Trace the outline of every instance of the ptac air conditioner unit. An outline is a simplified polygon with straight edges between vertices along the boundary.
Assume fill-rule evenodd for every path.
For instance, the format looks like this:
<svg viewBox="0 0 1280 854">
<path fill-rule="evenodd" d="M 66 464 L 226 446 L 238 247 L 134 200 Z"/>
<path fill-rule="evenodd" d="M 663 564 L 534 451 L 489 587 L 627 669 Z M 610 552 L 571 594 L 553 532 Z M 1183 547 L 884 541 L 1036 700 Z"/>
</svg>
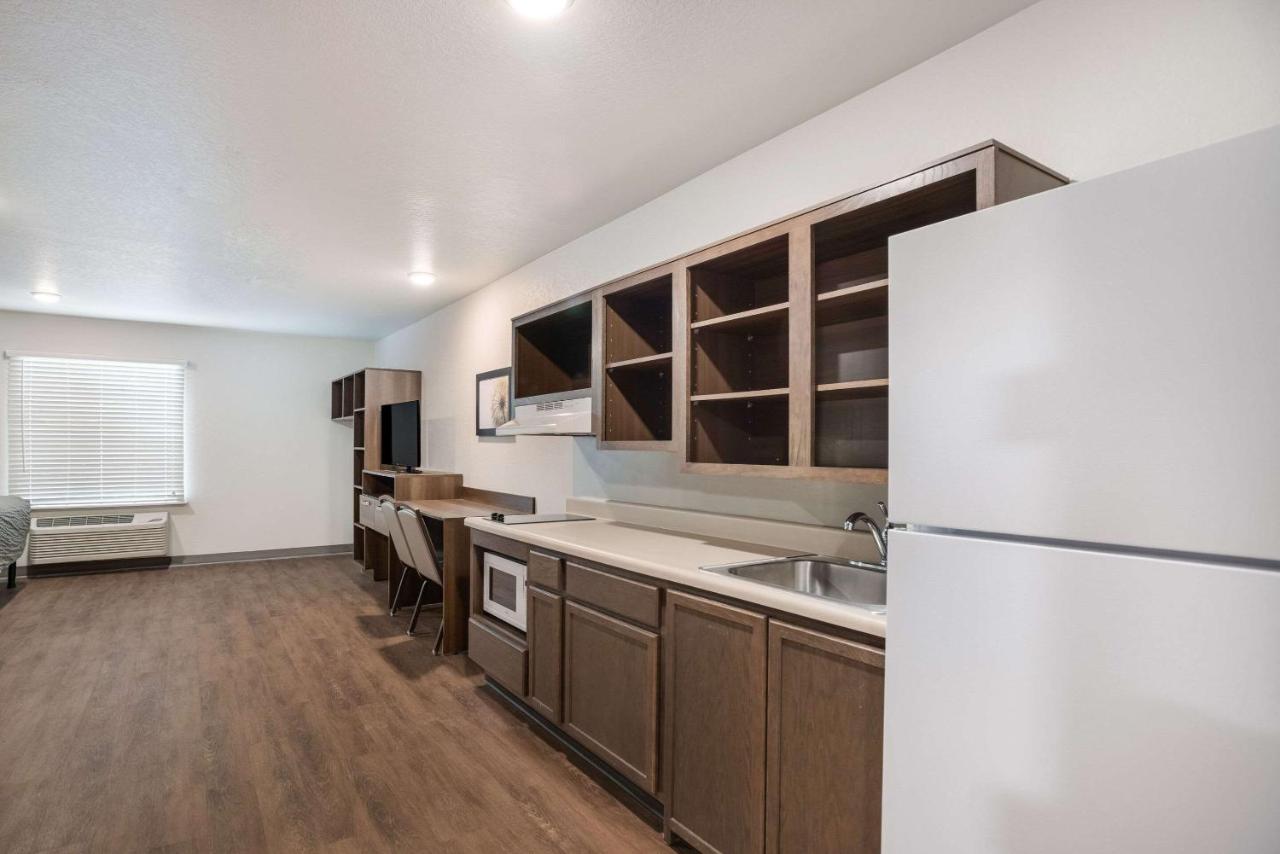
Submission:
<svg viewBox="0 0 1280 854">
<path fill-rule="evenodd" d="M 168 556 L 168 512 L 149 513 L 48 516 L 31 519 L 28 557 L 31 564 L 36 565 Z"/>
</svg>

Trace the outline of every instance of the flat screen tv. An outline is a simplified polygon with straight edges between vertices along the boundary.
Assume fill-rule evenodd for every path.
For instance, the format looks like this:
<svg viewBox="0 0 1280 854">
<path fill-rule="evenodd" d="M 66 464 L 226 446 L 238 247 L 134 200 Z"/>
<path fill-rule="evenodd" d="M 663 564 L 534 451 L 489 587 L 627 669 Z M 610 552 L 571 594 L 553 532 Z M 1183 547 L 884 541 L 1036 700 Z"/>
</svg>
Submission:
<svg viewBox="0 0 1280 854">
<path fill-rule="evenodd" d="M 386 467 L 399 467 L 414 469 L 420 466 L 420 427 L 419 400 L 392 404 L 386 404 L 381 407 L 381 464 Z"/>
</svg>

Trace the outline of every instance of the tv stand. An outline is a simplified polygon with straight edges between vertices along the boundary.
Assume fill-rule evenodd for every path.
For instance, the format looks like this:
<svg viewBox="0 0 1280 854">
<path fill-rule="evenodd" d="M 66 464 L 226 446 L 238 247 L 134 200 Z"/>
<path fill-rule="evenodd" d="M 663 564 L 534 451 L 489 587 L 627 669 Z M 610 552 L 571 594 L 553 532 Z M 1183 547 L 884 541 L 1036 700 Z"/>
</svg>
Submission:
<svg viewBox="0 0 1280 854">
<path fill-rule="evenodd" d="M 362 472 L 362 492 L 367 495 L 389 495 L 396 501 L 441 499 L 454 497 L 462 484 L 462 474 L 435 471 L 407 472 L 380 469 L 372 470 L 367 469 Z"/>
</svg>

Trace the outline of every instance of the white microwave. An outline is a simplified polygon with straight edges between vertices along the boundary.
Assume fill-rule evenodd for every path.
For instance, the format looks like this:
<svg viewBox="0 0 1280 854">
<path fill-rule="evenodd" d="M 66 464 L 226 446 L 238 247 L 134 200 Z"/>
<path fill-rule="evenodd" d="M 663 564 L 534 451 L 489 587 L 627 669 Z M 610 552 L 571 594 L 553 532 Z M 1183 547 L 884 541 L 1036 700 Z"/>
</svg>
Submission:
<svg viewBox="0 0 1280 854">
<path fill-rule="evenodd" d="M 482 608 L 484 612 L 522 631 L 526 630 L 526 564 L 486 551 L 483 557 L 483 589 Z"/>
</svg>

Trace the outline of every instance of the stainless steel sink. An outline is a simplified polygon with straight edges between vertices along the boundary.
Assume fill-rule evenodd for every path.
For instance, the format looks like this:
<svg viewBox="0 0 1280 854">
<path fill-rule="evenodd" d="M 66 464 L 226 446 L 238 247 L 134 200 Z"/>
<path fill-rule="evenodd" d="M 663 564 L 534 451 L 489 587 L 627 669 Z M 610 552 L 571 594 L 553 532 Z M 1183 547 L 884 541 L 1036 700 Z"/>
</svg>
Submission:
<svg viewBox="0 0 1280 854">
<path fill-rule="evenodd" d="M 886 568 L 880 565 L 813 555 L 807 555 L 740 564 L 701 567 L 703 570 L 745 579 L 751 581 L 839 602 L 859 605 L 877 612 L 884 612 L 886 600 Z"/>
</svg>

